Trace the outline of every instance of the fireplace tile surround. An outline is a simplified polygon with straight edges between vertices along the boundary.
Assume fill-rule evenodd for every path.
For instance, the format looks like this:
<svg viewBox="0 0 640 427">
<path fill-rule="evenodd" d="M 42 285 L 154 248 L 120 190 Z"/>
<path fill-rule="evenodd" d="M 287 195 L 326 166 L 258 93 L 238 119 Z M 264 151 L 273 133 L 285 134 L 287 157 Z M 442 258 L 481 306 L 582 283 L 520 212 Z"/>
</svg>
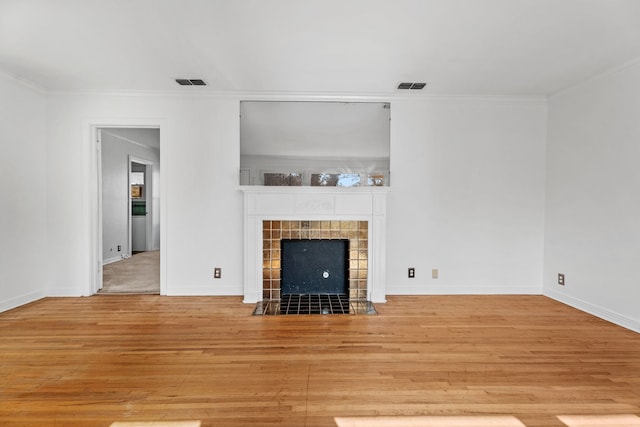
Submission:
<svg viewBox="0 0 640 427">
<path fill-rule="evenodd" d="M 371 302 L 386 302 L 385 269 L 386 198 L 390 187 L 342 188 L 279 187 L 241 186 L 244 196 L 244 303 L 261 303 L 266 306 L 281 299 L 280 277 L 281 265 L 280 240 L 285 239 L 349 239 L 348 277 L 349 298 L 363 307 L 365 313 Z"/>
<path fill-rule="evenodd" d="M 281 239 L 317 240 L 326 239 L 345 239 L 349 241 L 348 260 L 348 296 L 350 300 L 367 300 L 368 250 L 368 221 L 342 221 L 272 220 L 264 220 L 263 225 L 263 300 L 277 300 L 281 298 L 281 255 Z"/>
</svg>

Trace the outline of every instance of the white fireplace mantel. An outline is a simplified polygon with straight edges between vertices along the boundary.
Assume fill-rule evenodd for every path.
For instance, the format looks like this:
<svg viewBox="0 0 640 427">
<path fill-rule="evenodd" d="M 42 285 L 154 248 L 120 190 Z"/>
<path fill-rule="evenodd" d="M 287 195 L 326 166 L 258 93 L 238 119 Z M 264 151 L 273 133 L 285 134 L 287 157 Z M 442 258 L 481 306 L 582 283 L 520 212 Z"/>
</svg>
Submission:
<svg viewBox="0 0 640 427">
<path fill-rule="evenodd" d="M 332 187 L 292 187 L 240 186 L 244 194 L 244 303 L 256 303 L 262 300 L 262 222 L 267 220 L 347 220 L 368 221 L 369 251 L 368 274 L 368 300 L 379 303 L 386 302 L 385 265 L 386 223 L 386 204 L 389 187 L 354 187 L 350 188 Z"/>
</svg>

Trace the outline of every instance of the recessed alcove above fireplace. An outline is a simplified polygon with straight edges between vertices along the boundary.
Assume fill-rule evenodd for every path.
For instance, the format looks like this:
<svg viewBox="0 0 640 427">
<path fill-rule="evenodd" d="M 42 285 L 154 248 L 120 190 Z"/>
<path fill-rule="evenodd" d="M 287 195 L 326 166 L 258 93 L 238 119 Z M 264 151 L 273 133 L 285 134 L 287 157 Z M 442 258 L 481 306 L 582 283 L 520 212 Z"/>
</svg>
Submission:
<svg viewBox="0 0 640 427">
<path fill-rule="evenodd" d="M 364 186 L 388 186 L 390 165 L 390 117 L 391 105 L 387 102 L 363 101 L 353 102 L 342 101 L 242 100 L 240 104 L 240 185 L 290 186 L 339 186 L 343 187 Z"/>
<path fill-rule="evenodd" d="M 386 202 L 389 187 L 329 188 L 306 188 L 243 186 L 244 198 L 244 303 L 251 303 L 282 298 L 282 240 L 341 240 L 347 242 L 347 296 L 355 300 L 381 303 L 386 301 L 385 268 Z"/>
</svg>

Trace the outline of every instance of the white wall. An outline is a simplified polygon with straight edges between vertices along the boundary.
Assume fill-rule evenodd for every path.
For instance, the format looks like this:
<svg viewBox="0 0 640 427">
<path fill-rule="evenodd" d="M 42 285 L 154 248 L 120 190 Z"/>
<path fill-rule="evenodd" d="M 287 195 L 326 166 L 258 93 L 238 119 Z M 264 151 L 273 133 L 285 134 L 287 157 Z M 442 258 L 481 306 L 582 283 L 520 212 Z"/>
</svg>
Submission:
<svg viewBox="0 0 640 427">
<path fill-rule="evenodd" d="M 640 62 L 611 72 L 553 96 L 549 100 L 547 167 L 544 293 L 576 307 L 640 332 L 640 268 L 640 126 Z M 565 287 L 557 285 L 557 273 L 565 273 Z"/>
<path fill-rule="evenodd" d="M 165 208 L 161 213 L 163 269 L 165 273 L 164 294 L 224 294 L 242 295 L 242 197 L 238 190 L 239 146 L 239 108 L 237 100 L 196 96 L 191 97 L 142 95 L 51 95 L 48 99 L 49 144 L 51 153 L 49 163 L 49 244 L 52 249 L 64 244 L 67 251 L 51 251 L 50 275 L 53 281 L 48 293 L 55 295 L 85 295 L 89 293 L 88 283 L 92 270 L 87 268 L 91 223 L 84 217 L 90 215 L 91 189 L 89 183 L 91 168 L 75 167 L 92 163 L 88 128 L 93 124 L 120 124 L 132 127 L 137 124 L 164 123 L 161 127 L 161 204 Z M 223 267 L 222 279 L 213 279 L 213 267 Z"/>
<path fill-rule="evenodd" d="M 46 187 L 47 171 L 45 133 L 45 96 L 7 76 L 0 75 L 0 276 L 0 311 L 12 308 L 44 296 L 47 282 L 46 269 Z"/>
<path fill-rule="evenodd" d="M 546 115 L 545 100 L 443 98 L 439 99 L 392 102 L 391 151 L 391 190 L 388 203 L 387 270 L 387 289 L 390 294 L 526 293 L 541 294 L 541 282 L 544 218 L 544 186 Z M 406 274 L 409 267 L 416 268 L 416 277 L 410 280 Z M 432 279 L 432 269 L 438 269 L 439 279 Z"/>
<path fill-rule="evenodd" d="M 392 184 L 389 202 L 387 285 L 390 293 L 541 293 L 544 183 L 545 104 L 542 100 L 446 99 L 392 101 Z M 243 200 L 238 187 L 239 151 L 239 99 L 228 97 L 149 95 L 51 95 L 48 102 L 49 143 L 49 197 L 50 249 L 65 244 L 66 251 L 51 251 L 52 294 L 86 295 L 89 271 L 83 264 L 91 227 L 87 219 L 89 193 L 85 191 L 83 171 L 75 165 L 90 162 L 85 139 L 87 123 L 122 120 L 128 126 L 154 117 L 167 123 L 161 130 L 162 142 L 163 228 L 163 253 L 165 257 L 166 279 L 164 294 L 243 294 L 242 270 Z M 212 279 L 212 267 L 223 267 L 222 279 Z M 406 268 L 416 267 L 416 279 L 406 279 Z M 440 268 L 440 280 L 430 279 L 431 268 Z"/>
<path fill-rule="evenodd" d="M 636 330 L 640 330 L 639 299 L 640 203 L 638 199 L 640 139 L 640 64 L 636 63 L 555 95 L 546 102 L 533 100 L 464 98 L 397 99 L 392 101 L 391 154 L 392 187 L 389 197 L 387 264 L 387 287 L 390 294 L 471 293 L 539 293 L 543 282 L 545 294 Z M 162 122 L 165 294 L 242 294 L 242 197 L 238 189 L 239 145 L 239 99 L 232 97 L 141 95 L 44 95 L 10 78 L 0 77 L 0 168 L 2 207 L 0 214 L 0 269 L 3 275 L 0 290 L 0 311 L 48 295 L 87 295 L 92 268 L 88 265 L 92 224 L 90 208 L 93 190 L 87 179 L 96 165 L 91 165 L 90 124 L 144 125 Z M 566 273 L 566 287 L 556 285 L 556 273 Z M 222 279 L 212 279 L 212 267 L 223 267 Z M 406 267 L 416 267 L 416 279 L 406 278 Z M 429 278 L 432 267 L 440 270 L 440 279 Z"/>
<path fill-rule="evenodd" d="M 144 147 L 127 141 L 110 132 L 109 128 L 104 128 L 102 132 L 102 196 L 103 202 L 102 207 L 103 249 L 103 261 L 107 262 L 120 259 L 122 255 L 130 255 L 128 223 L 129 209 L 128 179 L 129 167 L 129 155 L 155 163 L 159 169 L 160 156 L 159 150 Z M 146 191 L 144 195 L 147 201 L 149 210 L 151 210 L 152 198 Z M 148 185 L 145 190 L 151 190 L 153 185 Z M 144 135 L 141 129 L 138 134 Z M 116 250 L 119 245 L 122 251 Z"/>
</svg>

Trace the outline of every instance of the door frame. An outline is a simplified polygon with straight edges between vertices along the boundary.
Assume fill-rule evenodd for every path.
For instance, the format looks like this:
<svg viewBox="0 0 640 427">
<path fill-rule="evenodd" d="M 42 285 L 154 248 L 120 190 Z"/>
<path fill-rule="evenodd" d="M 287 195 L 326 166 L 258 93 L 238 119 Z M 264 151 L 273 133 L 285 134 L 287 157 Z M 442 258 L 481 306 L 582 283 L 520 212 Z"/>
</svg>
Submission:
<svg viewBox="0 0 640 427">
<path fill-rule="evenodd" d="M 132 169 L 132 163 L 136 163 L 145 165 L 145 200 L 147 208 L 147 217 L 145 223 L 145 251 L 153 250 L 154 234 L 153 228 L 154 212 L 153 190 L 156 184 L 153 178 L 153 174 L 155 162 L 138 156 L 128 155 L 128 167 L 129 179 L 128 177 L 129 189 L 131 185 L 130 180 Z M 128 236 L 129 252 L 131 256 L 133 251 L 132 240 L 132 200 L 130 191 L 129 190 L 128 217 Z"/>
<path fill-rule="evenodd" d="M 81 223 L 84 250 L 81 256 L 81 274 L 86 284 L 82 292 L 83 297 L 96 294 L 102 287 L 102 206 L 101 193 L 102 185 L 100 128 L 156 128 L 160 130 L 160 152 L 162 152 L 166 144 L 164 137 L 167 127 L 167 119 L 137 119 L 115 118 L 103 118 L 83 120 L 82 171 L 83 222 Z M 160 223 L 160 295 L 166 295 L 167 283 L 166 253 L 167 241 L 167 181 L 166 156 L 160 156 L 160 199 L 159 214 L 162 219 Z"/>
</svg>

